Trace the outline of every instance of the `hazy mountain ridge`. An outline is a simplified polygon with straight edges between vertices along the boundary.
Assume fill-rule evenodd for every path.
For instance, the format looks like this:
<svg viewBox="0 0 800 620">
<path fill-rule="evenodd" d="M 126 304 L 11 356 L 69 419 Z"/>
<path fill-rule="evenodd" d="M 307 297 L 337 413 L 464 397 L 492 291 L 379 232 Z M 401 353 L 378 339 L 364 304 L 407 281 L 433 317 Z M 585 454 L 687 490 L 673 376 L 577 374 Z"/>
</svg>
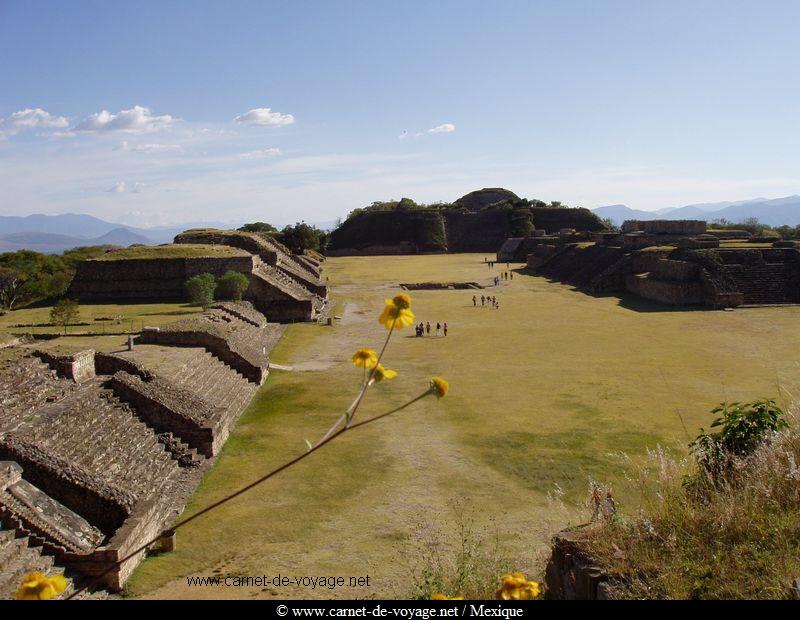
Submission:
<svg viewBox="0 0 800 620">
<path fill-rule="evenodd" d="M 154 245 L 171 242 L 176 235 L 189 228 L 204 227 L 230 228 L 231 224 L 219 222 L 190 222 L 185 224 L 147 228 L 139 228 L 106 221 L 91 215 L 69 213 L 58 215 L 34 214 L 27 216 L 0 216 L 0 252 L 28 249 L 46 253 L 59 253 L 77 246 L 98 245 L 110 245 L 127 246 L 135 243 Z"/>
<path fill-rule="evenodd" d="M 37 251 L 43 253 L 59 253 L 80 246 L 108 245 L 121 246 L 128 246 L 134 244 L 154 245 L 153 239 L 137 234 L 126 228 L 116 228 L 98 237 L 86 238 L 47 232 L 18 232 L 0 236 L 0 252 L 18 251 L 23 249 Z"/>
<path fill-rule="evenodd" d="M 735 222 L 740 222 L 749 218 L 757 218 L 760 222 L 771 226 L 790 225 L 800 225 L 800 194 L 776 199 L 757 198 L 748 200 L 714 203 L 699 203 L 676 208 L 661 209 L 657 211 L 647 211 L 632 209 L 622 204 L 603 206 L 592 210 L 601 218 L 609 218 L 617 225 L 628 219 L 648 220 L 661 219 L 699 219 L 709 221 L 723 219 Z"/>
</svg>

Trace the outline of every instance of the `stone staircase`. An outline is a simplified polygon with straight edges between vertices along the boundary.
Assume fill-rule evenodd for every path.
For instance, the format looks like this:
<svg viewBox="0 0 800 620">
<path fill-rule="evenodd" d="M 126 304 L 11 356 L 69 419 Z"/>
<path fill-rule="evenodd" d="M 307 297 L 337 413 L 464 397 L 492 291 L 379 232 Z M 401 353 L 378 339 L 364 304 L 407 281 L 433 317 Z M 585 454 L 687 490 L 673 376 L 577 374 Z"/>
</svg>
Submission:
<svg viewBox="0 0 800 620">
<path fill-rule="evenodd" d="M 254 268 L 254 274 L 292 299 L 301 300 L 308 300 L 313 298 L 313 294 L 302 285 L 281 271 L 262 262 Z"/>
<path fill-rule="evenodd" d="M 327 284 L 317 276 L 311 274 L 303 267 L 292 259 L 287 257 L 286 259 L 279 259 L 276 266 L 279 271 L 316 295 L 327 296 Z"/>
<path fill-rule="evenodd" d="M 35 417 L 35 410 L 43 403 L 61 400 L 78 386 L 68 381 L 60 381 L 47 364 L 34 357 L 21 357 L 16 360 L 12 367 L 0 369 L 0 409 L 4 413 L 0 417 L 0 432 L 14 431 L 31 422 Z"/>
<path fill-rule="evenodd" d="M 22 438 L 35 444 L 44 450 L 65 459 L 94 474 L 111 484 L 127 489 L 140 499 L 157 493 L 166 480 L 176 472 L 177 464 L 153 430 L 139 419 L 128 405 L 119 401 L 110 390 L 101 387 L 98 380 L 82 384 L 58 402 L 40 407 L 37 424 L 19 433 Z"/>
<path fill-rule="evenodd" d="M 63 570 L 54 570 L 54 558 L 42 554 L 41 548 L 31 545 L 28 536 L 16 537 L 13 531 L 0 529 L 0 600 L 6 600 L 12 598 L 13 594 L 18 588 L 25 574 L 37 571 L 46 574 L 63 573 Z"/>
<path fill-rule="evenodd" d="M 105 540 L 104 534 L 81 517 L 25 480 L 21 479 L 0 492 L 0 522 L 2 526 L 17 531 L 17 536 L 24 535 L 51 554 L 62 557 L 66 554 L 85 554 L 90 553 Z"/>
<path fill-rule="evenodd" d="M 536 273 L 561 282 L 569 283 L 579 287 L 591 287 L 594 278 L 603 273 L 607 269 L 612 267 L 619 261 L 623 254 L 622 249 L 595 245 L 586 247 L 581 247 L 577 245 L 567 245 L 540 265 Z"/>
<path fill-rule="evenodd" d="M 25 575 L 32 572 L 40 572 L 48 576 L 59 574 L 66 574 L 64 568 L 56 565 L 54 558 L 43 553 L 41 547 L 37 545 L 27 536 L 16 536 L 12 530 L 0 529 L 0 600 L 8 600 L 12 598 L 14 593 L 19 587 Z M 91 592 L 87 590 L 77 596 L 75 600 L 100 600 L 108 598 L 108 592 L 101 590 Z M 77 589 L 73 576 L 67 573 L 68 585 L 65 591 L 57 598 L 63 600 L 70 596 Z"/>
<path fill-rule="evenodd" d="M 205 350 L 195 351 L 195 353 L 171 379 L 175 383 L 190 390 L 203 399 L 224 411 L 224 418 L 236 418 L 249 403 L 258 388 L 258 386 Z"/>
<path fill-rule="evenodd" d="M 749 265 L 731 264 L 725 265 L 724 270 L 734 281 L 738 291 L 744 295 L 744 305 L 756 305 L 796 303 L 800 300 L 793 298 L 792 292 L 787 286 L 787 282 L 791 279 L 792 267 L 784 263 L 764 263 L 759 265 Z"/>
</svg>

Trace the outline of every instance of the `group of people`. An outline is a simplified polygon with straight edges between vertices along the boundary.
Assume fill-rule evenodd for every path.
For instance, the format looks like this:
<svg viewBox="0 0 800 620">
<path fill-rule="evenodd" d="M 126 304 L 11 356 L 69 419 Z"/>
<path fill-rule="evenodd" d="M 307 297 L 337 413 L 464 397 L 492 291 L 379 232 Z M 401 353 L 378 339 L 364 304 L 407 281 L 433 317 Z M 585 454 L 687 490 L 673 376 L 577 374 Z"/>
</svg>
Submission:
<svg viewBox="0 0 800 620">
<path fill-rule="evenodd" d="M 493 281 L 494 286 L 499 286 L 500 280 L 513 280 L 513 272 L 505 271 L 500 274 L 500 276 L 494 276 Z"/>
<path fill-rule="evenodd" d="M 490 303 L 492 308 L 499 309 L 499 302 L 495 296 L 491 296 L 481 295 L 480 299 L 482 308 L 483 307 Z M 476 295 L 473 295 L 472 299 L 474 307 L 477 307 L 477 301 L 478 299 Z"/>
<path fill-rule="evenodd" d="M 421 321 L 416 327 L 416 337 L 422 337 L 426 335 L 431 336 L 432 325 L 429 321 L 424 324 Z M 435 336 L 439 337 L 441 333 L 446 337 L 448 333 L 448 326 L 446 322 L 442 323 L 437 322 L 435 326 Z"/>
</svg>

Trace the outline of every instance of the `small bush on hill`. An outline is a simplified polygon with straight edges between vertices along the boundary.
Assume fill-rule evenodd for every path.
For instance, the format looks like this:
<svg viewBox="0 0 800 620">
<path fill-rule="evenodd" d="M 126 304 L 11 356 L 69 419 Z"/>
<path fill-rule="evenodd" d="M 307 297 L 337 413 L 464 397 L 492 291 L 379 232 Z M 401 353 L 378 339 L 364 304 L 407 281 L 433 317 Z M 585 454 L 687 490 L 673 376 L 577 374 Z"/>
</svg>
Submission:
<svg viewBox="0 0 800 620">
<path fill-rule="evenodd" d="M 195 276 L 186 281 L 185 286 L 188 299 L 190 303 L 206 308 L 213 303 L 216 286 L 216 282 L 214 276 L 209 273 L 204 273 Z"/>
<path fill-rule="evenodd" d="M 277 233 L 278 233 L 278 229 L 274 226 L 268 223 L 264 222 L 255 222 L 247 224 L 237 229 L 240 231 L 245 232 Z"/>
<path fill-rule="evenodd" d="M 237 301 L 241 301 L 243 295 L 249 286 L 250 280 L 245 274 L 231 270 L 227 272 L 217 280 L 216 289 L 217 296 L 222 299 L 227 299 Z"/>
</svg>

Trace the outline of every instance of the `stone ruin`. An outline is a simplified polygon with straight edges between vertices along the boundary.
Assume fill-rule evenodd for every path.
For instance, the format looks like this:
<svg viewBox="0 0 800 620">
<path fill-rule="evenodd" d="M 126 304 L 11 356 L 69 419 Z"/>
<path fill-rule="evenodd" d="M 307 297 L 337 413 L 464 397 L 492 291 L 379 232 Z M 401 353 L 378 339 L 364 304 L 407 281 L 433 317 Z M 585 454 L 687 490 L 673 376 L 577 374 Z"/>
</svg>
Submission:
<svg viewBox="0 0 800 620">
<path fill-rule="evenodd" d="M 131 352 L 112 354 L 87 351 L 64 355 L 22 347 L 4 348 L 0 371 L 0 599 L 9 597 L 26 571 L 65 572 L 80 586 L 172 524 L 182 511 L 186 501 L 222 447 L 232 427 L 269 373 L 269 352 L 282 334 L 283 326 L 271 323 L 248 302 L 217 304 L 199 317 L 142 334 Z M 102 578 L 102 587 L 118 591 L 143 556 L 142 552 Z"/>
<path fill-rule="evenodd" d="M 566 282 L 593 293 L 628 292 L 645 299 L 672 306 L 698 305 L 715 308 L 734 307 L 742 305 L 764 305 L 800 303 L 800 251 L 796 244 L 777 241 L 770 248 L 722 247 L 719 240 L 727 238 L 742 239 L 737 230 L 730 238 L 721 231 L 707 231 L 705 221 L 685 220 L 626 221 L 621 233 L 598 233 L 593 244 L 582 244 L 566 237 L 542 236 L 521 240 L 509 239 L 498 254 L 499 261 L 502 253 L 518 258 L 519 253 L 528 251 L 526 263 L 528 270 L 555 280 Z"/>
<path fill-rule="evenodd" d="M 175 245 L 152 247 L 148 258 L 116 258 L 112 255 L 81 261 L 67 293 L 68 297 L 88 302 L 100 302 L 112 300 L 185 299 L 184 284 L 190 278 L 203 272 L 219 277 L 230 270 L 246 274 L 251 283 L 244 297 L 272 321 L 285 322 L 323 320 L 330 309 L 327 284 L 321 277 L 321 256 L 317 254 L 294 255 L 284 246 L 265 234 L 200 229 L 183 232 L 175 238 Z M 229 251 L 222 256 L 209 251 L 204 257 L 202 248 L 225 246 Z M 186 246 L 187 256 L 180 257 L 180 246 Z"/>
</svg>

